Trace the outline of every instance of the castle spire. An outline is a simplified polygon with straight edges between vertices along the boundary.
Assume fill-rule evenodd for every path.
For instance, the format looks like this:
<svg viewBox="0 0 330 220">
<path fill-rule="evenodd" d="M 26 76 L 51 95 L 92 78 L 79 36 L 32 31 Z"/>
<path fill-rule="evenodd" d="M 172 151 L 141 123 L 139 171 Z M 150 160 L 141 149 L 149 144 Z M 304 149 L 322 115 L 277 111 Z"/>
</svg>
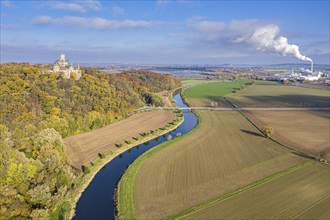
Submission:
<svg viewBox="0 0 330 220">
<path fill-rule="evenodd" d="M 65 61 L 65 54 L 63 52 L 60 56 L 60 61 Z"/>
</svg>

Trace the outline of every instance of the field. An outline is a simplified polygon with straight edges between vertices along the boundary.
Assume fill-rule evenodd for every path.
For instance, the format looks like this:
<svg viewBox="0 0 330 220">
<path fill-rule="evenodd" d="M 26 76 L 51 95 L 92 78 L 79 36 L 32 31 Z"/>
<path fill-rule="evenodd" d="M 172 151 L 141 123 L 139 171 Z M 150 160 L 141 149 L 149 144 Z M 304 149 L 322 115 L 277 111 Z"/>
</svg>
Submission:
<svg viewBox="0 0 330 220">
<path fill-rule="evenodd" d="M 181 138 L 160 146 L 149 151 L 135 161 L 125 174 L 120 185 L 125 187 L 120 187 L 120 206 L 123 219 L 131 218 L 144 219 L 160 219 L 176 214 L 199 204 L 216 198 L 229 192 L 234 191 L 263 178 L 306 161 L 307 160 L 294 154 L 289 150 L 261 136 L 255 128 L 237 112 L 222 112 L 200 111 L 201 122 L 196 130 Z M 125 204 L 132 207 L 127 209 L 122 208 Z M 134 198 L 129 198 L 132 193 Z"/>
<path fill-rule="evenodd" d="M 142 133 L 148 131 L 157 129 L 162 127 L 174 119 L 174 113 L 171 111 L 155 111 L 151 112 L 138 113 L 128 118 L 115 123 L 93 131 L 73 136 L 65 139 L 64 141 L 67 147 L 67 151 L 68 157 L 75 167 L 79 168 L 83 165 L 87 165 L 99 157 L 98 154 L 103 153 L 108 151 L 116 145 L 122 143 L 127 140 L 132 140 L 133 137 L 138 137 Z"/>
<path fill-rule="evenodd" d="M 250 118 L 258 127 L 262 127 L 264 125 L 269 125 L 275 129 L 275 133 L 273 136 L 276 140 L 282 143 L 295 148 L 299 150 L 313 154 L 318 155 L 322 152 L 330 153 L 330 115 L 329 111 L 244 111 L 244 114 Z"/>
<path fill-rule="evenodd" d="M 202 106 L 209 107 L 211 106 L 211 102 L 215 102 L 220 106 L 228 106 L 228 104 L 223 98 L 224 96 L 240 89 L 241 85 L 243 85 L 249 82 L 250 81 L 246 79 L 242 79 L 240 80 L 236 80 L 232 82 L 227 82 L 211 83 L 199 86 L 196 86 L 185 90 L 184 93 L 185 97 L 187 97 L 192 104 L 192 106 Z"/>
<path fill-rule="evenodd" d="M 186 86 L 189 85 L 201 83 L 214 82 L 210 80 L 196 79 L 184 79 L 186 80 L 181 80 L 182 85 Z"/>
<path fill-rule="evenodd" d="M 323 90 L 282 85 L 260 85 L 256 85 L 250 86 L 236 94 L 233 94 L 228 98 L 239 107 L 330 107 L 330 99 L 329 101 L 330 91 L 328 90 Z"/>
<path fill-rule="evenodd" d="M 221 200 L 212 204 L 212 205 L 185 216 L 184 219 L 330 219 L 329 181 L 330 175 L 328 166 L 322 164 L 312 163 L 299 169 L 279 177 L 259 186 L 229 198 Z"/>
</svg>

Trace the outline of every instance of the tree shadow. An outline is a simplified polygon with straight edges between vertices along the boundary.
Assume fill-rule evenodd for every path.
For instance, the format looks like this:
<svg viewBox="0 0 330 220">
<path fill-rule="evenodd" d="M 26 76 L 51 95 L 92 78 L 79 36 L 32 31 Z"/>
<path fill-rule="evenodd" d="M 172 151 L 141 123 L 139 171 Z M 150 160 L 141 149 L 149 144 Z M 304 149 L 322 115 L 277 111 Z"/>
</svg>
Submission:
<svg viewBox="0 0 330 220">
<path fill-rule="evenodd" d="M 316 157 L 310 155 L 300 152 L 291 152 L 294 154 L 300 157 L 302 157 L 308 159 L 316 160 Z"/>
<path fill-rule="evenodd" d="M 240 131 L 245 133 L 248 134 L 255 136 L 264 137 L 262 134 L 255 132 L 243 129 L 240 129 Z"/>
</svg>

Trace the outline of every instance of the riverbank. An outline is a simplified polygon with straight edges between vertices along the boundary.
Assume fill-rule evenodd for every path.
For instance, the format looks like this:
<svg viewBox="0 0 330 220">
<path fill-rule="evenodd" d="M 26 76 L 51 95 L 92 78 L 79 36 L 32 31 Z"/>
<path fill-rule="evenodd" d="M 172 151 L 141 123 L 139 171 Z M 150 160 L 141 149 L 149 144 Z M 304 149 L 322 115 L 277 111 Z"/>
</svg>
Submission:
<svg viewBox="0 0 330 220">
<path fill-rule="evenodd" d="M 161 136 L 173 130 L 174 130 L 182 124 L 184 120 L 183 114 L 179 112 L 175 112 L 175 117 L 173 121 L 166 126 L 152 133 L 148 133 L 142 138 L 128 142 L 110 150 L 102 155 L 102 156 L 91 163 L 91 166 L 86 167 L 85 171 L 78 176 L 77 180 L 73 189 L 67 194 L 65 203 L 69 204 L 70 209 L 65 209 L 61 211 L 70 213 L 64 213 L 60 215 L 64 216 L 68 216 L 69 220 L 73 218 L 75 213 L 75 208 L 78 201 L 84 191 L 89 185 L 97 173 L 108 163 L 112 160 L 126 151 L 140 144 L 142 144 L 156 138 Z M 62 207 L 57 208 L 62 209 Z"/>
</svg>

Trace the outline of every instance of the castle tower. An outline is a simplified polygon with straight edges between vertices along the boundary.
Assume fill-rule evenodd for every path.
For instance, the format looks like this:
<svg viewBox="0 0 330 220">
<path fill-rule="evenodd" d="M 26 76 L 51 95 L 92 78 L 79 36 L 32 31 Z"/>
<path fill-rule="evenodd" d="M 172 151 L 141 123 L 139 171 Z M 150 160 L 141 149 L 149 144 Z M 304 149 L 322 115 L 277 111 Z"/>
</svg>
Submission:
<svg viewBox="0 0 330 220">
<path fill-rule="evenodd" d="M 65 61 L 65 54 L 63 53 L 61 54 L 60 55 L 60 61 Z"/>
</svg>

